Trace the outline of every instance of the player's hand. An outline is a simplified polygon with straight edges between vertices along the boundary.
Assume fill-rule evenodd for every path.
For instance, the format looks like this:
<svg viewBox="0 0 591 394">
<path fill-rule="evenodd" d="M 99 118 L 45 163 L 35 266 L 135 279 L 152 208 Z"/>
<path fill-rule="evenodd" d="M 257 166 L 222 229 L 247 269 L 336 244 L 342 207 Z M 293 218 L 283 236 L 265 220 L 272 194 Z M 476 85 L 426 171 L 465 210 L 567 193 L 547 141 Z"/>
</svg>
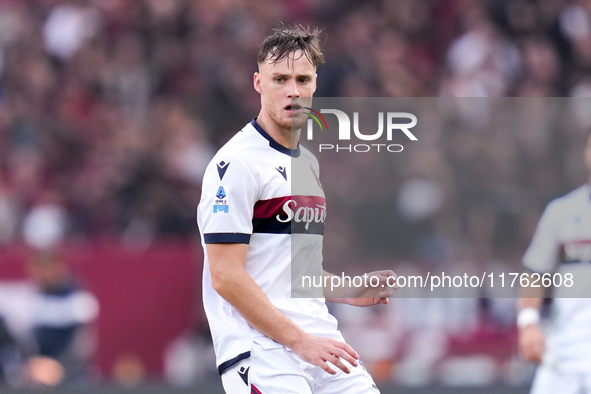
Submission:
<svg viewBox="0 0 591 394">
<path fill-rule="evenodd" d="M 358 363 L 359 356 L 355 350 L 350 346 L 343 342 L 329 338 L 319 337 L 315 337 L 305 333 L 304 340 L 299 341 L 292 349 L 297 355 L 305 361 L 318 366 L 330 374 L 337 374 L 336 370 L 330 367 L 329 363 L 340 369 L 346 373 L 350 373 L 350 368 L 343 360 L 356 367 Z"/>
<path fill-rule="evenodd" d="M 356 296 L 347 300 L 347 304 L 355 306 L 370 306 L 378 304 L 386 304 L 389 302 L 388 298 L 391 297 L 398 288 L 396 281 L 397 275 L 391 270 L 383 270 L 368 273 L 368 283 L 373 284 L 377 283 L 377 287 L 371 285 L 360 289 Z M 372 280 L 372 277 L 378 278 Z"/>
<path fill-rule="evenodd" d="M 545 335 L 539 326 L 535 324 L 531 324 L 519 329 L 519 350 L 522 357 L 526 360 L 532 362 L 540 363 L 545 349 Z"/>
</svg>

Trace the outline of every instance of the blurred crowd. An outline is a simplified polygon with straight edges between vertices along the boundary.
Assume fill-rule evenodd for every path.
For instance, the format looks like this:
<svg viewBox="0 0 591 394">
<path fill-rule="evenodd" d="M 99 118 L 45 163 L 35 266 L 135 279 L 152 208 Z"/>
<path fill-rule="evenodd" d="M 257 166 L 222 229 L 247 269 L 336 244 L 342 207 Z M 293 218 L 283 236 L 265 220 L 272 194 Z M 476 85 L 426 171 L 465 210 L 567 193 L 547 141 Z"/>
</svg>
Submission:
<svg viewBox="0 0 591 394">
<path fill-rule="evenodd" d="M 518 96 L 583 96 L 591 94 L 591 4 L 584 0 L 461 0 L 339 1 L 159 0 L 134 1 L 112 0 L 0 0 L 0 244 L 19 240 L 30 226 L 43 234 L 31 235 L 40 246 L 62 237 L 81 239 L 97 236 L 120 236 L 127 240 L 148 240 L 160 236 L 196 235 L 194 214 L 204 167 L 216 149 L 258 112 L 259 102 L 250 82 L 259 43 L 279 21 L 317 25 L 325 29 L 323 37 L 327 63 L 320 67 L 317 96 L 374 97 L 456 96 L 481 97 Z M 475 140 L 476 150 L 487 148 L 484 141 Z"/>
<path fill-rule="evenodd" d="M 195 214 L 203 171 L 216 149 L 259 112 L 259 96 L 251 86 L 258 46 L 279 21 L 322 27 L 326 63 L 318 68 L 318 97 L 591 97 L 591 0 L 214 0 L 0 0 L 0 247 L 22 242 L 43 250 L 65 240 L 120 239 L 125 242 L 146 243 L 161 237 L 198 237 Z M 523 134 L 507 130 L 485 133 L 476 126 L 480 114 L 476 105 L 472 114 L 427 136 L 415 155 L 408 155 L 391 175 L 394 201 L 381 201 L 383 208 L 394 203 L 399 209 L 393 218 L 405 224 L 394 237 L 398 242 L 380 239 L 381 231 L 359 235 L 365 250 L 377 250 L 376 259 L 397 250 L 401 257 L 446 258 L 446 238 L 456 238 L 455 249 L 471 248 L 463 257 L 493 258 L 498 246 L 515 253 L 523 249 L 545 202 L 585 181 L 579 146 L 590 119 L 583 120 L 564 133 L 560 122 L 522 120 Z M 342 175 L 344 162 L 322 163 L 322 179 L 328 194 L 355 195 L 360 190 Z M 327 233 L 327 251 L 336 251 L 334 258 L 346 256 L 348 240 L 355 237 L 354 230 L 336 225 L 332 237 Z M 366 203 L 352 200 L 331 205 L 331 219 L 340 224 L 339 214 Z M 10 355 L 11 339 L 0 341 L 0 351 Z M 375 210 L 366 220 L 377 220 L 384 210 Z M 489 194 L 491 181 L 497 194 Z M 527 207 L 524 215 L 514 214 Z"/>
</svg>

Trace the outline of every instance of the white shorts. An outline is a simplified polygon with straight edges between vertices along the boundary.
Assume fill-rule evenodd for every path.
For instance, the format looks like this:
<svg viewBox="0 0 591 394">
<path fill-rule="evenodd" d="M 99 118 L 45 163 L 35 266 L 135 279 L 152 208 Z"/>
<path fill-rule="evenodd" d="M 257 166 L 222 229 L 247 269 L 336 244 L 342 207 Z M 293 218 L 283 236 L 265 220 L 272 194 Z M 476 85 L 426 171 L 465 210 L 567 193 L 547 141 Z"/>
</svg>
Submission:
<svg viewBox="0 0 591 394">
<path fill-rule="evenodd" d="M 542 364 L 537 369 L 533 382 L 530 394 L 554 394 L 558 393 L 563 394 L 580 394 L 591 393 L 591 373 L 566 373 L 557 371 L 548 366 Z"/>
<path fill-rule="evenodd" d="M 333 376 L 319 367 L 304 361 L 291 350 L 284 347 L 267 349 L 254 341 L 250 357 L 239 362 L 228 369 L 222 375 L 222 381 L 224 389 L 227 394 L 275 394 L 279 393 L 292 394 L 337 394 L 350 393 L 363 394 L 368 393 L 375 394 L 379 392 L 372 378 L 361 364 L 357 367 L 351 367 L 351 372 L 346 374 L 337 368 L 330 365 L 339 372 Z"/>
</svg>

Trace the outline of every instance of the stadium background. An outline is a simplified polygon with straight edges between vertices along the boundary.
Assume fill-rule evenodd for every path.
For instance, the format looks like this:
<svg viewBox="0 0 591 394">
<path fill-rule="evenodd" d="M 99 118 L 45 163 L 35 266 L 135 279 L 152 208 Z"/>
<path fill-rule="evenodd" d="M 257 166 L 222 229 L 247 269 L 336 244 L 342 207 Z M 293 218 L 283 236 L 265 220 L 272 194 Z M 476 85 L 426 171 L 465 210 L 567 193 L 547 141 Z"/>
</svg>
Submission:
<svg viewBox="0 0 591 394">
<path fill-rule="evenodd" d="M 87 0 L 0 0 L 0 306 L 13 303 L 14 289 L 30 280 L 28 267 L 37 247 L 52 247 L 97 299 L 101 309 L 94 325 L 97 338 L 88 341 L 92 362 L 86 379 L 72 384 L 96 390 L 103 386 L 165 391 L 219 392 L 200 299 L 201 249 L 194 217 L 203 169 L 217 148 L 258 112 L 259 100 L 251 81 L 258 45 L 278 21 L 322 26 L 327 63 L 318 69 L 318 97 L 583 97 L 591 95 L 591 2 L 583 0 L 471 0 L 319 1 Z M 510 300 L 465 299 L 457 300 L 415 300 L 380 312 L 335 310 L 385 393 L 395 386 L 398 392 L 461 392 L 522 392 L 531 377 L 532 367 L 518 360 Z M 459 207 L 464 223 L 452 236 L 469 251 L 465 255 L 480 261 L 519 260 L 546 201 L 585 182 L 580 152 L 581 132 L 563 133 L 559 125 L 548 125 L 534 140 L 526 141 L 464 131 L 449 135 L 456 143 L 444 144 L 437 161 L 453 169 L 454 176 L 438 179 L 446 190 L 456 190 L 465 200 Z M 504 209 L 484 209 L 478 193 L 486 184 L 470 166 L 485 152 L 499 155 L 498 179 L 509 179 L 520 195 L 536 195 L 515 209 L 527 207 L 528 214 L 510 217 Z M 421 235 L 419 225 L 401 245 L 401 259 L 413 259 L 413 249 L 404 249 Z M 322 178 L 326 189 L 347 187 L 323 168 Z M 526 166 L 527 182 L 507 174 Z M 28 345 L 21 362 L 35 354 Z M 331 240 L 329 245 L 339 248 L 338 240 Z"/>
</svg>

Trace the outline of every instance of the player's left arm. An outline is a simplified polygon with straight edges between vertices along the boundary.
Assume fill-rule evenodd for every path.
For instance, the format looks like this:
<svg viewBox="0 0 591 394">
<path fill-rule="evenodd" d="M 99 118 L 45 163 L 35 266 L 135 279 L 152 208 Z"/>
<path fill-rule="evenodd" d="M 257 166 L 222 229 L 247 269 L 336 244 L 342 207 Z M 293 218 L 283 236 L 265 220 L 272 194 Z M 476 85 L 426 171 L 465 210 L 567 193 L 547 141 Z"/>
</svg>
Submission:
<svg viewBox="0 0 591 394">
<path fill-rule="evenodd" d="M 330 302 L 343 303 L 355 306 L 370 306 L 380 304 L 387 304 L 389 299 L 398 288 L 396 281 L 396 274 L 391 270 L 380 270 L 371 272 L 363 275 L 363 286 L 347 286 L 343 285 L 336 287 L 328 285 L 324 287 L 323 292 L 326 301 Z M 336 277 L 336 275 L 323 270 L 324 280 L 324 284 L 332 284 L 331 277 Z M 321 173 L 318 162 L 316 159 L 314 165 L 317 176 Z"/>
<path fill-rule="evenodd" d="M 387 304 L 389 301 L 389 297 L 393 296 L 394 291 L 398 289 L 396 282 L 396 274 L 391 270 L 382 270 L 368 273 L 361 276 L 361 286 L 343 284 L 341 278 L 324 270 L 325 282 L 327 285 L 324 289 L 324 294 L 326 301 L 332 302 L 343 303 L 355 306 L 368 306 L 380 304 Z M 332 284 L 339 282 L 340 286 L 332 286 Z M 336 278 L 332 281 L 332 277 Z"/>
</svg>

